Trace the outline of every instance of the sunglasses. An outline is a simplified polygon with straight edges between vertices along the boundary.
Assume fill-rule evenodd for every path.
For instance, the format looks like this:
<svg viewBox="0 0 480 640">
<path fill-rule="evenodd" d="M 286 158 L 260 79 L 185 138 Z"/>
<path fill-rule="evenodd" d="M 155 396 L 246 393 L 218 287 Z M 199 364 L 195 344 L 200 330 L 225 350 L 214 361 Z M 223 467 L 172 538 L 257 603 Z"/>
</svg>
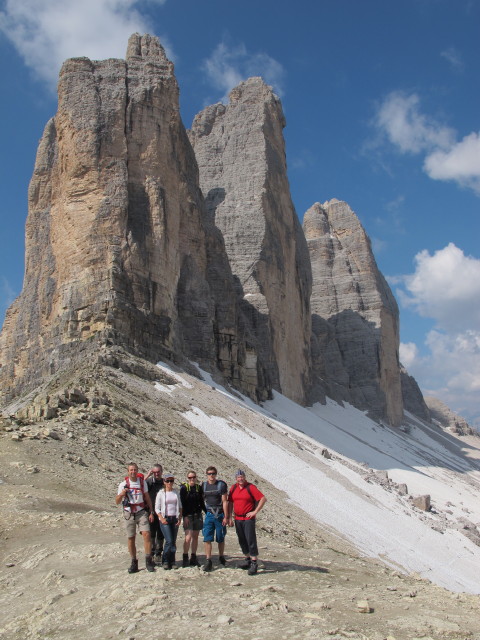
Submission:
<svg viewBox="0 0 480 640">
<path fill-rule="evenodd" d="M 187 479 L 194 479 L 198 476 L 195 475 L 193 476 L 188 476 Z"/>
<path fill-rule="evenodd" d="M 173 483 L 174 481 L 174 479 L 165 479 L 165 482 L 169 483 Z"/>
<path fill-rule="evenodd" d="M 215 472 L 208 472 L 207 475 L 217 475 L 217 473 Z"/>
</svg>

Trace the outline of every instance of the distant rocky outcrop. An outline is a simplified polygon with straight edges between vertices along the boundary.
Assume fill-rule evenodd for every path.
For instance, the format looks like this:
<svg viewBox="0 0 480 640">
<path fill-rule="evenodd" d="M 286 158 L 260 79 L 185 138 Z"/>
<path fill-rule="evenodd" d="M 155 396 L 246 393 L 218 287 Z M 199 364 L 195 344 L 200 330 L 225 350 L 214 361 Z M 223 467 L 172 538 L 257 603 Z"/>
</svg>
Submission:
<svg viewBox="0 0 480 640">
<path fill-rule="evenodd" d="M 431 413 L 427 405 L 419 387 L 415 379 L 409 375 L 407 371 L 403 365 L 400 365 L 400 369 L 402 396 L 404 410 L 427 422 L 431 422 Z"/>
<path fill-rule="evenodd" d="M 280 101 L 261 78 L 251 78 L 231 91 L 229 105 L 218 104 L 208 107 L 196 116 L 189 134 L 199 166 L 201 187 L 205 197 L 210 218 L 222 233 L 229 261 L 243 299 L 243 309 L 259 339 L 262 359 L 266 362 L 273 387 L 296 401 L 304 402 L 310 374 L 310 312 L 311 272 L 306 242 L 291 199 L 286 169 L 284 142 L 282 131 L 285 121 Z"/>
<path fill-rule="evenodd" d="M 389 287 L 376 265 L 369 239 L 357 217 L 346 203 L 334 199 L 323 204 L 316 203 L 305 213 L 303 226 L 307 240 L 312 265 L 313 283 L 311 303 L 314 363 L 314 379 L 323 381 L 324 390 L 335 398 L 347 401 L 360 408 L 368 410 L 375 416 L 385 418 L 391 425 L 400 425 L 403 415 L 399 361 L 399 328 L 398 307 Z"/>
<path fill-rule="evenodd" d="M 432 396 L 425 396 L 424 399 L 429 410 L 433 421 L 443 428 L 447 429 L 458 435 L 478 435 L 475 429 L 469 425 L 465 419 L 452 411 L 440 400 Z"/>
</svg>

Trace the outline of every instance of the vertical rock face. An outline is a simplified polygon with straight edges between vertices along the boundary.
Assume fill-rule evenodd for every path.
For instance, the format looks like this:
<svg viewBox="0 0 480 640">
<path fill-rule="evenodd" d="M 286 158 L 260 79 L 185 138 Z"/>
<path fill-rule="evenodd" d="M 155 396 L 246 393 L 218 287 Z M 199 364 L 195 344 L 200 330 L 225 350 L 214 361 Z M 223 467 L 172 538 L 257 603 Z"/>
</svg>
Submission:
<svg viewBox="0 0 480 640">
<path fill-rule="evenodd" d="M 206 200 L 209 216 L 223 236 L 230 265 L 243 300 L 242 309 L 253 332 L 258 336 L 260 353 L 273 387 L 294 400 L 304 402 L 310 366 L 309 350 L 310 332 L 309 300 L 311 287 L 311 273 L 306 243 L 291 200 L 286 170 L 283 130 L 285 123 L 281 104 L 270 88 L 259 78 L 251 78 L 231 91 L 229 105 L 217 104 L 209 107 L 196 116 L 189 134 L 200 170 L 200 184 Z"/>
<path fill-rule="evenodd" d="M 375 415 L 384 417 L 393 425 L 399 425 L 403 416 L 398 350 L 399 346 L 398 313 L 397 305 L 388 285 L 378 269 L 372 253 L 369 239 L 356 216 L 345 202 L 332 200 L 321 205 L 317 202 L 305 214 L 303 226 L 307 240 L 312 266 L 313 282 L 311 303 L 313 335 L 314 377 L 323 381 L 320 390 L 336 398 L 348 401 L 360 408 L 368 409 Z"/>
<path fill-rule="evenodd" d="M 426 402 L 416 381 L 413 377 L 409 375 L 406 369 L 401 364 L 400 368 L 402 395 L 404 410 L 409 412 L 420 418 L 426 422 L 431 422 L 431 413 L 429 407 Z"/>
<path fill-rule="evenodd" d="M 117 343 L 151 359 L 179 353 L 204 363 L 216 364 L 247 393 L 261 397 L 265 389 L 259 389 L 256 352 L 244 334 L 235 301 L 236 293 L 221 239 L 206 223 L 203 198 L 198 183 L 198 167 L 179 114 L 178 88 L 171 64 L 156 37 L 134 35 L 130 38 L 126 60 L 91 61 L 86 58 L 66 60 L 60 73 L 58 113 L 48 124 L 41 140 L 29 193 L 29 210 L 26 235 L 26 267 L 23 293 L 9 310 L 0 340 L 0 382 L 6 396 L 27 388 L 67 362 L 72 356 L 101 344 Z M 220 296 L 218 281 L 223 284 Z"/>
</svg>

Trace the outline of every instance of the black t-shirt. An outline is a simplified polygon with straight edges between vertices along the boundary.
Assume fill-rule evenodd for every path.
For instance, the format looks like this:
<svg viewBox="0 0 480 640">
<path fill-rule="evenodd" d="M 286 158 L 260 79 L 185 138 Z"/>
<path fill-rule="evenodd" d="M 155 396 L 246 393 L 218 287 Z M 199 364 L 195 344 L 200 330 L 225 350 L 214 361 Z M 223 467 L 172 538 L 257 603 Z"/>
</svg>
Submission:
<svg viewBox="0 0 480 640">
<path fill-rule="evenodd" d="M 192 487 L 190 485 L 182 484 L 180 490 L 180 496 L 182 505 L 183 515 L 185 516 L 202 513 L 202 511 L 206 511 L 203 494 L 202 485 L 196 484 Z"/>
<path fill-rule="evenodd" d="M 148 492 L 152 502 L 153 507 L 155 506 L 155 502 L 157 494 L 160 490 L 164 488 L 164 483 L 163 478 L 156 480 L 154 476 L 151 476 L 145 481 L 147 486 Z"/>
</svg>

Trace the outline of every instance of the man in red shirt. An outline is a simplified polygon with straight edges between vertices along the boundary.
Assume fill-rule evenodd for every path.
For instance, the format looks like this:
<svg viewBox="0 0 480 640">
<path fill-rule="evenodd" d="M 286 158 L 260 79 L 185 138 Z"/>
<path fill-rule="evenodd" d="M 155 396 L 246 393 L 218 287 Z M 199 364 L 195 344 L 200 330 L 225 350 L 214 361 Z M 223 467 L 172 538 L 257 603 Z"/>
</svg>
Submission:
<svg viewBox="0 0 480 640">
<path fill-rule="evenodd" d="M 235 527 L 240 546 L 245 556 L 245 561 L 239 565 L 240 568 L 248 569 L 248 575 L 253 575 L 257 573 L 258 567 L 257 561 L 258 553 L 255 525 L 255 518 L 266 502 L 266 497 L 259 491 L 257 487 L 246 480 L 245 471 L 239 469 L 236 473 L 236 483 L 230 489 L 228 496 L 228 522 L 229 526 L 233 526 L 233 512 L 235 516 Z"/>
</svg>

